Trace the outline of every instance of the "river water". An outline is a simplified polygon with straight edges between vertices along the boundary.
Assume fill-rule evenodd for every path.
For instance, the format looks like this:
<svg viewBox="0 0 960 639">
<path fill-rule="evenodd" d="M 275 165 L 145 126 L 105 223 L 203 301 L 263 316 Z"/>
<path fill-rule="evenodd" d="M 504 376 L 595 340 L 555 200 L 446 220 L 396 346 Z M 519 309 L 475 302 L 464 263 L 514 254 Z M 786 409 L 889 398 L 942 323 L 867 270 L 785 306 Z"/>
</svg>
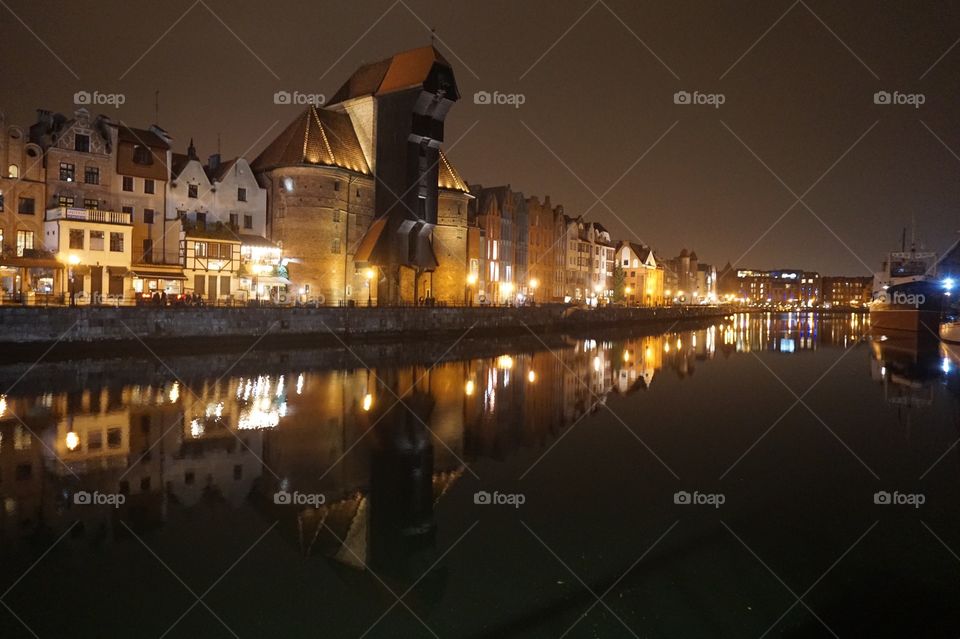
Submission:
<svg viewBox="0 0 960 639">
<path fill-rule="evenodd" d="M 793 637 L 956 636 L 960 614 L 960 455 L 960 353 L 913 337 L 871 334 L 865 315 L 761 314 L 732 316 L 690 327 L 504 341 L 466 339 L 397 351 L 375 347 L 163 357 L 154 353 L 80 361 L 49 355 L 35 365 L 0 366 L 0 499 L 0 637 Z"/>
</svg>

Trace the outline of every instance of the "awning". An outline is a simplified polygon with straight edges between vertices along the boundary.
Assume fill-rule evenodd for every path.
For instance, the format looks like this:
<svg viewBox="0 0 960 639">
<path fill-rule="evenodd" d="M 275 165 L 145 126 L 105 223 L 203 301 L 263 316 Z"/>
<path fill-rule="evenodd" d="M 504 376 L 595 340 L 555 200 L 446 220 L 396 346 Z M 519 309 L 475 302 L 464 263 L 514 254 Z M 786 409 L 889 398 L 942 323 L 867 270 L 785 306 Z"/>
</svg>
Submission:
<svg viewBox="0 0 960 639">
<path fill-rule="evenodd" d="M 64 264 L 52 258 L 7 257 L 0 260 L 0 266 L 5 266 L 17 268 L 64 268 Z"/>
<path fill-rule="evenodd" d="M 187 279 L 181 270 L 175 271 L 169 271 L 150 269 L 141 269 L 137 268 L 130 272 L 133 277 L 143 279 L 187 280 Z"/>
</svg>

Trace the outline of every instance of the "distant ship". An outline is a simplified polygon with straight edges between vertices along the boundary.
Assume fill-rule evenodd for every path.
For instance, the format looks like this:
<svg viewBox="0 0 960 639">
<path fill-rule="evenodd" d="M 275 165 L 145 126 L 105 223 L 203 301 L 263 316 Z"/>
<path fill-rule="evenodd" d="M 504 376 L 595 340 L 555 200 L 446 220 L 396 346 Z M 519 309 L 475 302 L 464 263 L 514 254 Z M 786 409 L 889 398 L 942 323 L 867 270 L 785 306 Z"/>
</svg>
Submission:
<svg viewBox="0 0 960 639">
<path fill-rule="evenodd" d="M 871 327 L 875 329 L 899 331 L 924 332 L 928 331 L 935 336 L 939 330 L 943 293 L 942 285 L 936 278 L 937 254 L 918 249 L 915 239 L 911 244 L 910 250 L 906 250 L 906 231 L 904 230 L 900 251 L 889 253 L 882 270 L 875 273 L 872 300 L 869 305 Z"/>
</svg>

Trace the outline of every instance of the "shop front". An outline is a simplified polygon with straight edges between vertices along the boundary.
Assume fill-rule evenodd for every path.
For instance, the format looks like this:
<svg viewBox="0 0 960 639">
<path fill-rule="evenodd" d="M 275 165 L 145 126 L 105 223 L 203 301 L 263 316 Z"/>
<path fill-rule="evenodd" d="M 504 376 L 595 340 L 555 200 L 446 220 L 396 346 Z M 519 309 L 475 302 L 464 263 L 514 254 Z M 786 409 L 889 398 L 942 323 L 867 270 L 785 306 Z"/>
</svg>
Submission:
<svg viewBox="0 0 960 639">
<path fill-rule="evenodd" d="M 133 278 L 133 287 L 138 304 L 155 303 L 165 295 L 168 303 L 172 304 L 178 303 L 184 299 L 184 284 L 186 278 L 181 267 L 165 267 L 161 265 L 151 264 L 149 265 L 134 265 L 131 271 Z"/>
<path fill-rule="evenodd" d="M 63 265 L 55 259 L 38 257 L 0 257 L 0 303 L 43 304 L 59 303 L 61 300 L 55 283 L 63 277 Z"/>
</svg>

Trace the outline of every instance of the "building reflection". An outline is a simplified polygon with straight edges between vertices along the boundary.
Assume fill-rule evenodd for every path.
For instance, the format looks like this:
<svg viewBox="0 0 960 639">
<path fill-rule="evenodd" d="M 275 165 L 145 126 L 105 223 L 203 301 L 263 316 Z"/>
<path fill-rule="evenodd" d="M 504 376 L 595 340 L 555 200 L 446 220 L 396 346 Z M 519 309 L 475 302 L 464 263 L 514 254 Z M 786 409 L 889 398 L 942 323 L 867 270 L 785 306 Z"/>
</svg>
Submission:
<svg viewBox="0 0 960 639">
<path fill-rule="evenodd" d="M 784 315 L 735 315 L 694 330 L 606 339 L 568 339 L 550 350 L 513 351 L 486 358 L 441 363 L 435 366 L 383 366 L 345 370 L 287 370 L 266 360 L 262 375 L 217 377 L 213 375 L 163 382 L 97 383 L 64 391 L 0 397 L 0 556 L 33 536 L 56 534 L 77 523 L 71 536 L 76 542 L 109 543 L 124 535 L 121 519 L 137 531 L 165 525 L 174 509 L 190 509 L 212 500 L 237 508 L 253 508 L 279 524 L 286 537 L 302 554 L 324 556 L 347 571 L 369 567 L 389 581 L 410 584 L 437 559 L 435 510 L 453 485 L 479 460 L 503 460 L 519 448 L 543 449 L 584 416 L 599 410 L 612 394 L 627 395 L 653 388 L 660 376 L 690 377 L 701 363 L 740 352 L 771 351 L 788 356 L 829 345 L 843 347 L 860 339 L 866 327 L 856 315 L 850 321 L 822 323 L 808 313 Z M 77 491 L 123 494 L 128 498 L 122 507 L 77 505 Z M 277 491 L 325 495 L 325 505 L 318 507 L 275 503 Z M 442 571 L 431 575 L 441 589 Z"/>
</svg>

